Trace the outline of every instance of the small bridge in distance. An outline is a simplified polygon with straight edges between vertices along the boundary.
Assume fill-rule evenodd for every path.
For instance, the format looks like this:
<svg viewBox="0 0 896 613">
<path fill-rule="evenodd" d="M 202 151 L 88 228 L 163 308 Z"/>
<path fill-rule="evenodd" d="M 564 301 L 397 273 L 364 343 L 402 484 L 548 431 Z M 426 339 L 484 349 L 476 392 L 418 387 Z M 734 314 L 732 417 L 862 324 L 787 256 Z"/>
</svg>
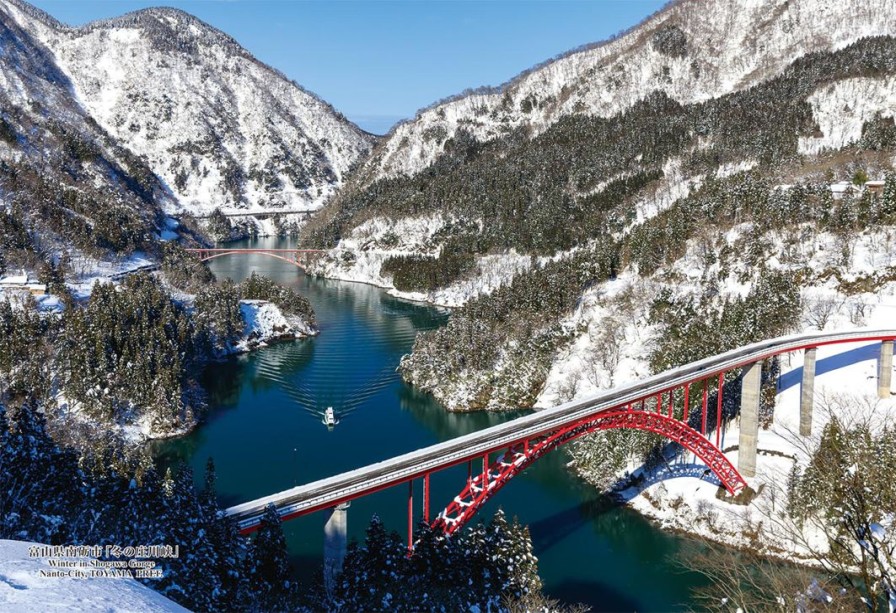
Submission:
<svg viewBox="0 0 896 613">
<path fill-rule="evenodd" d="M 230 255 L 237 255 L 260 254 L 281 260 L 303 269 L 310 263 L 327 252 L 323 250 L 294 248 L 294 249 L 235 248 L 195 248 L 184 250 L 195 255 L 203 262 Z"/>
<path fill-rule="evenodd" d="M 306 208 L 302 209 L 273 209 L 265 211 L 243 212 L 220 212 L 221 215 L 228 218 L 253 217 L 260 219 L 285 215 L 299 215 L 306 218 L 319 211 L 319 208 Z M 214 214 L 205 214 L 203 215 L 193 215 L 195 219 L 210 219 Z"/>
</svg>

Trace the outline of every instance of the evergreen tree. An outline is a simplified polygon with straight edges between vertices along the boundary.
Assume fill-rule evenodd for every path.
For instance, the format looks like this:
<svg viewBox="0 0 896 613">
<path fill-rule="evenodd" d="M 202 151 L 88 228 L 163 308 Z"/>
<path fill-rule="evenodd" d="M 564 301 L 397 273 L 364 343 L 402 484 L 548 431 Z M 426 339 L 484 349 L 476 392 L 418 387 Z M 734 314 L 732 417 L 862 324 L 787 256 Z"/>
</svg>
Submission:
<svg viewBox="0 0 896 613">
<path fill-rule="evenodd" d="M 217 510 L 216 477 L 216 472 L 213 458 L 209 457 L 206 464 L 205 482 L 201 497 L 202 503 L 210 510 Z"/>
<path fill-rule="evenodd" d="M 515 522 L 509 523 L 500 511 L 487 525 L 480 522 L 450 537 L 424 524 L 420 524 L 413 553 L 409 557 L 406 543 L 394 532 L 388 533 L 379 519 L 375 516 L 368 527 L 363 547 L 353 544 L 350 548 L 330 607 L 350 610 L 403 611 L 433 610 L 499 610 L 503 599 L 517 600 L 526 595 L 540 596 L 541 585 L 537 575 L 537 561 L 531 554 L 531 541 L 527 530 Z"/>
<path fill-rule="evenodd" d="M 531 538 L 527 527 L 520 526 L 515 519 L 512 526 L 507 520 L 501 508 L 495 514 L 489 526 L 489 531 L 495 544 L 492 550 L 503 560 L 500 568 L 504 570 L 500 591 L 503 595 L 517 599 L 522 598 L 528 594 L 540 592 L 541 582 L 537 572 L 537 560 L 533 553 Z"/>
<path fill-rule="evenodd" d="M 230 280 L 226 280 L 220 283 L 207 285 L 197 294 L 194 302 L 196 327 L 203 342 L 208 344 L 212 353 L 221 354 L 229 350 L 232 346 L 242 335 L 245 323 L 240 308 L 240 293 L 238 287 Z"/>
<path fill-rule="evenodd" d="M 896 218 L 896 173 L 891 172 L 887 174 L 885 181 L 884 191 L 879 200 L 880 221 L 884 223 L 893 223 Z"/>
<path fill-rule="evenodd" d="M 253 556 L 255 560 L 251 581 L 255 593 L 263 608 L 270 610 L 282 609 L 294 596 L 293 592 L 295 588 L 290 579 L 292 571 L 288 556 L 285 537 L 283 533 L 279 514 L 274 506 L 269 504 L 262 519 L 253 544 Z"/>
</svg>

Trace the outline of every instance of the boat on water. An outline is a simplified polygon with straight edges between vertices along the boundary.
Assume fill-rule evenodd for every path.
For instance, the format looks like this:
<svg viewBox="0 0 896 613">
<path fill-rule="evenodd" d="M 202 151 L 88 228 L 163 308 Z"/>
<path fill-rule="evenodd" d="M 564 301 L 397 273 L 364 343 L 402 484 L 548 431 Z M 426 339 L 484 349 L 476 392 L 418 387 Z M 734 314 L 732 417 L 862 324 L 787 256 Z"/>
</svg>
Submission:
<svg viewBox="0 0 896 613">
<path fill-rule="evenodd" d="M 331 406 L 325 409 L 323 422 L 329 429 L 336 425 L 337 421 L 336 420 L 334 411 Z"/>
</svg>

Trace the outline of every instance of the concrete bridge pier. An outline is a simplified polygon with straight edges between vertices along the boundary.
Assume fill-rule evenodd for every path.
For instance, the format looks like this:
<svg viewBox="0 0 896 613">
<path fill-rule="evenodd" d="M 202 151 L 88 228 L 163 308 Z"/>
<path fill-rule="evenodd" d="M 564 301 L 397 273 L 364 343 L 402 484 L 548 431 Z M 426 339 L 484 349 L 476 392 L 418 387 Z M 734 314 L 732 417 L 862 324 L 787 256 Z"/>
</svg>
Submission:
<svg viewBox="0 0 896 613">
<path fill-rule="evenodd" d="M 878 396 L 881 398 L 889 398 L 891 394 L 891 383 L 893 368 L 893 355 L 894 341 L 890 340 L 881 342 L 878 379 Z"/>
<path fill-rule="evenodd" d="M 756 473 L 756 468 L 758 433 L 760 397 L 761 387 L 762 361 L 757 361 L 745 367 L 745 371 L 742 378 L 738 464 L 738 469 L 743 477 L 753 477 Z"/>
<path fill-rule="evenodd" d="M 877 396 L 880 398 L 890 398 L 890 385 L 893 379 L 893 341 L 883 341 L 880 345 L 880 359 L 877 363 Z"/>
<path fill-rule="evenodd" d="M 326 592 L 330 595 L 334 587 L 336 578 L 342 569 L 347 549 L 347 511 L 351 502 L 346 502 L 327 510 L 324 531 L 325 536 L 324 547 L 324 580 Z"/>
<path fill-rule="evenodd" d="M 811 436 L 814 405 L 814 382 L 816 370 L 816 359 L 817 349 L 813 347 L 805 350 L 804 361 L 800 400 L 800 435 L 806 437 Z"/>
</svg>

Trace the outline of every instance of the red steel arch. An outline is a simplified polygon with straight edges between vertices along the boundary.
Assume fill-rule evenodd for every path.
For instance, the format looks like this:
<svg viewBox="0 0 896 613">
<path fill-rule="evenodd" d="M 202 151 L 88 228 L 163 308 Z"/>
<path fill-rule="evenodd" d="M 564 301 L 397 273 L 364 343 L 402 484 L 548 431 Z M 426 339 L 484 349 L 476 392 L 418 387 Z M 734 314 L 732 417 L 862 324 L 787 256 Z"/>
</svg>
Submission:
<svg viewBox="0 0 896 613">
<path fill-rule="evenodd" d="M 687 424 L 662 414 L 639 410 L 622 410 L 600 414 L 569 425 L 546 436 L 524 442 L 509 449 L 495 461 L 481 474 L 469 479 L 464 489 L 433 522 L 433 526 L 440 528 L 449 535 L 463 527 L 473 517 L 480 507 L 514 477 L 548 452 L 562 446 L 583 435 L 598 431 L 623 428 L 640 430 L 660 434 L 681 445 L 701 459 L 716 475 L 731 494 L 736 494 L 743 490 L 747 484 L 732 464 L 714 444 Z"/>
<path fill-rule="evenodd" d="M 761 341 L 602 392 L 590 398 L 550 408 L 383 461 L 237 505 L 225 510 L 225 514 L 236 519 L 241 533 L 248 534 L 256 530 L 268 505 L 275 505 L 283 521 L 354 500 L 401 484 L 408 484 L 408 543 L 413 545 L 413 482 L 421 477 L 423 481 L 423 518 L 429 524 L 430 476 L 442 470 L 483 458 L 483 473 L 469 479 L 465 488 L 432 524 L 450 534 L 467 522 L 483 504 L 512 478 L 546 453 L 589 432 L 618 428 L 631 428 L 658 433 L 678 443 L 702 459 L 731 494 L 739 493 L 747 484 L 719 449 L 723 408 L 724 374 L 783 353 L 831 345 L 872 341 L 889 343 L 889 353 L 896 338 L 895 329 L 861 330 L 802 334 Z M 715 405 L 715 446 L 710 442 L 707 417 L 711 414 L 708 392 L 712 379 L 719 376 Z M 691 403 L 690 386 L 702 382 L 702 402 Z M 688 425 L 690 406 L 695 404 L 691 421 L 700 421 L 699 430 Z M 674 393 L 682 389 L 683 407 L 675 402 Z M 678 407 L 683 408 L 680 421 L 673 418 Z M 503 454 L 497 461 L 489 462 L 496 452 Z M 891 383 L 888 377 L 885 385 L 888 392 Z M 650 404 L 655 411 L 644 411 Z"/>
<path fill-rule="evenodd" d="M 230 255 L 258 254 L 272 257 L 299 267 L 303 266 L 301 256 L 306 253 L 308 257 L 315 254 L 326 253 L 322 250 L 302 249 L 208 249 L 187 249 L 186 251 L 196 254 L 202 262 Z"/>
<path fill-rule="evenodd" d="M 221 253 L 215 253 L 205 257 L 201 257 L 199 261 L 207 261 L 230 255 L 240 255 L 247 252 L 243 250 L 234 250 Z M 299 266 L 300 264 L 296 259 L 292 259 L 273 253 L 261 251 L 253 251 L 252 253 L 269 256 L 294 265 Z"/>
</svg>

